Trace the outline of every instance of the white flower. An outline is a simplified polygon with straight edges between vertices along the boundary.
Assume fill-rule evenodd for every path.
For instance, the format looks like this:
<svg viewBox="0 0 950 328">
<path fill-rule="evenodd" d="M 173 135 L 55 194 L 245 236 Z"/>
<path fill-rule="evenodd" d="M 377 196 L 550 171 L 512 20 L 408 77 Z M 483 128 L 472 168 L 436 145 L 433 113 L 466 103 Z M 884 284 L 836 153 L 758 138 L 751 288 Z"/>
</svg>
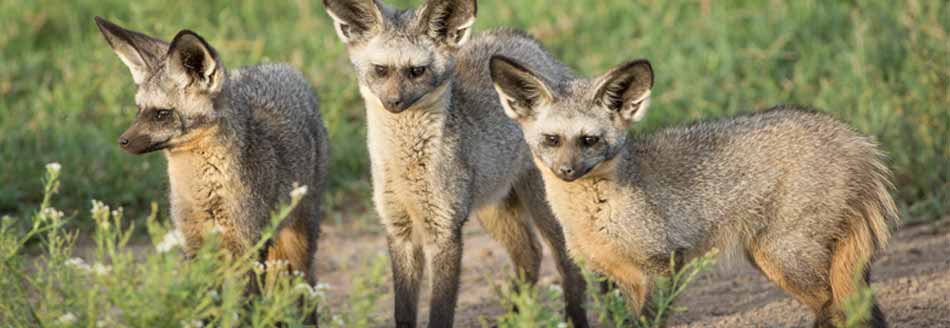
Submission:
<svg viewBox="0 0 950 328">
<path fill-rule="evenodd" d="M 564 322 L 561 322 L 557 324 L 557 328 L 568 328 L 568 324 Z"/>
<path fill-rule="evenodd" d="M 215 224 L 212 228 L 210 232 L 214 234 L 222 234 L 226 231 L 224 227 L 218 224 Z"/>
<path fill-rule="evenodd" d="M 266 267 L 264 263 L 259 262 L 255 262 L 253 270 L 257 273 L 263 273 L 266 269 Z"/>
<path fill-rule="evenodd" d="M 332 321 L 339 326 L 344 326 L 344 322 L 342 318 L 338 315 L 333 315 L 332 317 Z"/>
<path fill-rule="evenodd" d="M 286 260 L 282 259 L 279 259 L 275 260 L 267 260 L 264 264 L 267 270 L 282 270 L 288 266 L 289 264 L 290 263 Z"/>
<path fill-rule="evenodd" d="M 70 324 L 74 323 L 79 319 L 72 313 L 66 313 L 57 319 L 56 322 L 60 324 Z"/>
<path fill-rule="evenodd" d="M 103 211 L 107 213 L 110 211 L 109 206 L 104 204 L 103 202 L 94 199 L 90 202 L 92 202 L 92 210 L 90 210 L 94 213 L 102 212 Z"/>
<path fill-rule="evenodd" d="M 81 258 L 77 257 L 74 257 L 64 262 L 65 265 L 71 267 L 87 272 L 91 270 L 90 266 Z"/>
<path fill-rule="evenodd" d="M 110 265 L 104 265 L 100 263 L 96 262 L 92 267 L 91 271 L 98 275 L 103 275 L 108 273 L 111 272 L 112 268 Z"/>
<path fill-rule="evenodd" d="M 296 290 L 301 290 L 312 298 L 321 298 L 325 296 L 325 292 L 330 288 L 328 284 L 323 283 L 319 283 L 315 286 L 311 286 L 310 284 L 306 283 L 299 283 L 293 288 Z"/>
<path fill-rule="evenodd" d="M 552 284 L 548 286 L 549 290 L 555 293 L 561 294 L 563 291 L 562 287 L 558 284 Z"/>
<path fill-rule="evenodd" d="M 294 286 L 294 291 L 299 290 L 308 295 L 312 298 L 317 296 L 317 292 L 310 284 L 306 283 L 300 283 Z"/>
<path fill-rule="evenodd" d="M 101 228 L 105 230 L 109 230 L 110 226 L 110 222 L 109 218 L 110 210 L 109 206 L 97 200 L 93 199 L 92 204 L 91 215 L 96 222 Z"/>
<path fill-rule="evenodd" d="M 63 212 L 51 207 L 48 207 L 43 209 L 42 213 L 45 217 L 53 220 L 56 221 L 60 220 L 64 215 L 64 213 Z"/>
<path fill-rule="evenodd" d="M 61 169 L 61 164 L 57 162 L 51 162 L 46 165 L 47 170 L 50 174 L 55 175 L 59 173 Z"/>
<path fill-rule="evenodd" d="M 203 321 L 199 320 L 193 320 L 189 322 L 182 321 L 181 323 L 183 328 L 200 328 L 204 327 L 204 325 Z"/>
<path fill-rule="evenodd" d="M 156 250 L 160 253 L 164 253 L 169 251 L 174 248 L 183 245 L 183 238 L 179 230 L 173 229 L 164 235 L 163 239 L 160 243 L 156 245 Z"/>
<path fill-rule="evenodd" d="M 212 300 L 216 301 L 220 301 L 220 296 L 217 290 L 211 290 L 210 293 L 209 293 L 212 299 Z"/>
<path fill-rule="evenodd" d="M 301 278 L 305 276 L 304 272 L 296 270 L 294 270 L 293 273 L 294 276 L 301 277 Z"/>
<path fill-rule="evenodd" d="M 291 197 L 297 199 L 301 198 L 307 194 L 308 188 L 306 185 L 301 185 L 292 190 L 290 194 Z"/>
</svg>

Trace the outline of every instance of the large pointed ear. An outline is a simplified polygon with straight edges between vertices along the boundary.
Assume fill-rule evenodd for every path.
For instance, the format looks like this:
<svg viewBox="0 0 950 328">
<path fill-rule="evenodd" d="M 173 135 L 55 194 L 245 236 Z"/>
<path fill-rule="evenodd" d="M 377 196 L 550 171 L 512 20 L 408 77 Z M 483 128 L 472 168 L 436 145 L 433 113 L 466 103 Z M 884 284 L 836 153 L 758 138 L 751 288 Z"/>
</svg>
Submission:
<svg viewBox="0 0 950 328">
<path fill-rule="evenodd" d="M 496 55 L 490 59 L 490 73 L 496 90 L 507 115 L 513 119 L 521 121 L 532 117 L 540 105 L 553 100 L 553 94 L 551 90 L 542 79 L 520 64 L 507 57 Z"/>
<path fill-rule="evenodd" d="M 167 74 L 183 88 L 192 88 L 201 92 L 214 93 L 220 90 L 224 76 L 224 70 L 216 51 L 201 37 L 192 31 L 188 30 L 182 30 L 176 35 L 171 44 L 168 52 L 166 66 Z"/>
<path fill-rule="evenodd" d="M 648 60 L 635 60 L 616 67 L 602 77 L 595 92 L 595 101 L 615 114 L 621 124 L 626 126 L 643 118 L 649 105 L 649 98 L 654 81 L 653 70 Z"/>
<path fill-rule="evenodd" d="M 327 12 L 334 22 L 335 29 L 339 37 L 344 43 L 349 44 L 353 42 L 364 38 L 383 24 L 383 16 L 381 7 L 375 0 L 323 0 L 324 5 Z"/>
<path fill-rule="evenodd" d="M 168 43 L 141 33 L 125 29 L 98 16 L 94 18 L 100 31 L 110 46 L 122 61 L 129 69 L 136 84 L 139 84 L 147 78 L 159 65 L 163 56 L 167 51 L 168 47 Z"/>
<path fill-rule="evenodd" d="M 423 7 L 418 9 L 416 23 L 423 33 L 427 34 L 438 42 L 448 46 L 457 48 L 466 42 L 469 38 L 471 34 L 472 26 L 474 24 L 477 12 L 477 4 L 476 0 L 428 0 Z"/>
</svg>

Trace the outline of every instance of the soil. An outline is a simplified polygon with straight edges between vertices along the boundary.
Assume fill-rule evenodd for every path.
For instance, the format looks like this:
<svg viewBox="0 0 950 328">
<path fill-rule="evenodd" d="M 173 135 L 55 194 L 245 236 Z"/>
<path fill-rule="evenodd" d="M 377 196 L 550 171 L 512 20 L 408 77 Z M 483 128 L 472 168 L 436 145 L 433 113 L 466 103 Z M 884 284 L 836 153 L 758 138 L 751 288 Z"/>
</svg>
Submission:
<svg viewBox="0 0 950 328">
<path fill-rule="evenodd" d="M 891 327 L 950 327 L 950 220 L 944 219 L 942 224 L 907 226 L 896 232 L 885 254 L 874 263 L 872 271 L 872 286 Z M 675 304 L 688 310 L 672 314 L 668 323 L 670 327 L 811 327 L 812 315 L 807 308 L 789 296 L 746 263 L 722 264 L 696 280 Z M 491 324 L 494 318 L 504 313 L 492 286 L 505 283 L 510 275 L 510 263 L 504 250 L 484 232 L 475 221 L 465 227 L 463 274 L 456 315 L 456 327 L 482 327 L 484 322 Z M 321 264 L 319 280 L 331 286 L 330 293 L 332 302 L 345 302 L 345 293 L 369 259 L 387 255 L 384 233 L 359 231 L 336 226 L 327 226 L 322 236 L 319 249 Z M 378 303 L 376 316 L 382 326 L 392 326 L 392 293 L 389 289 Z M 542 269 L 541 285 L 557 284 L 559 280 L 547 250 Z M 428 290 L 423 290 L 420 306 L 420 323 L 424 324 L 427 316 Z M 391 288 L 387 261 L 385 287 Z"/>
</svg>

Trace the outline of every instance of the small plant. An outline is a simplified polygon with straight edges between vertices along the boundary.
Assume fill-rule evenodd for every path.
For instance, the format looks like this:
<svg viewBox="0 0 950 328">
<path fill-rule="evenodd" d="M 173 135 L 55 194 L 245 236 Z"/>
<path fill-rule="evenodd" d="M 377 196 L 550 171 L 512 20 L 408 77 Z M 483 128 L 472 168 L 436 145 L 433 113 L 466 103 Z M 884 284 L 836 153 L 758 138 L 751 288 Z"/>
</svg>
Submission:
<svg viewBox="0 0 950 328">
<path fill-rule="evenodd" d="M 713 267 L 718 251 L 714 249 L 701 257 L 692 260 L 677 270 L 675 257 L 670 258 L 670 276 L 657 277 L 652 294 L 649 315 L 642 315 L 638 319 L 628 312 L 624 298 L 619 289 L 614 288 L 601 293 L 595 292 L 591 289 L 591 300 L 588 304 L 601 326 L 608 327 L 627 327 L 631 325 L 642 328 L 656 328 L 663 327 L 672 312 L 685 312 L 686 308 L 674 307 L 673 303 L 700 274 L 707 271 Z M 568 327 L 561 315 L 553 306 L 560 297 L 561 289 L 555 284 L 546 289 L 539 288 L 518 280 L 514 285 L 493 285 L 499 301 L 508 312 L 496 318 L 494 325 L 500 328 L 509 327 Z M 585 270 L 585 276 L 588 286 L 600 286 L 606 282 L 606 278 Z M 486 319 L 482 318 L 482 326 L 493 326 Z"/>
<path fill-rule="evenodd" d="M 18 223 L 14 217 L 4 217 L 0 226 L 0 327 L 67 327 L 78 326 L 101 327 L 125 326 L 140 327 L 271 327 L 278 325 L 302 327 L 306 318 L 325 300 L 324 286 L 309 286 L 299 273 L 288 272 L 285 263 L 257 263 L 257 257 L 266 239 L 273 235 L 274 228 L 266 230 L 261 241 L 243 254 L 234 256 L 222 249 L 215 233 L 207 234 L 204 245 L 187 261 L 177 249 L 181 244 L 180 233 L 157 221 L 155 204 L 146 224 L 155 250 L 129 245 L 135 226 L 125 222 L 122 208 L 112 209 L 103 202 L 93 201 L 90 213 L 95 229 L 91 246 L 79 245 L 76 231 L 64 229 L 69 218 L 51 206 L 51 199 L 59 191 L 60 165 L 49 164 L 44 181 L 44 199 L 29 224 Z M 272 227 L 276 227 L 297 204 L 306 191 L 302 186 L 291 194 L 291 200 L 272 214 Z M 247 293 L 249 286 L 256 286 L 259 293 L 251 295 Z M 357 314 L 345 317 L 362 318 L 369 317 Z M 329 314 L 332 309 L 321 309 Z"/>
<path fill-rule="evenodd" d="M 532 285 L 519 278 L 514 284 L 507 284 L 501 285 L 493 284 L 494 289 L 502 305 L 508 311 L 498 318 L 494 326 L 500 328 L 539 327 L 568 327 L 561 315 L 552 306 L 561 296 L 563 292 L 559 285 L 551 285 L 546 288 L 541 288 Z M 481 321 L 483 326 L 491 326 L 483 317 Z"/>
<path fill-rule="evenodd" d="M 854 286 L 860 286 L 855 294 L 846 300 L 845 305 L 845 311 L 846 321 L 844 325 L 845 328 L 865 327 L 869 321 L 874 320 L 874 296 L 873 289 L 865 283 L 862 276 L 856 275 L 854 278 Z M 862 261 L 862 263 L 867 263 L 867 261 Z"/>
<path fill-rule="evenodd" d="M 389 261 L 387 257 L 380 255 L 369 262 L 363 273 L 356 275 L 348 297 L 341 312 L 333 313 L 329 310 L 321 313 L 321 326 L 340 327 L 368 327 L 377 326 L 379 323 L 375 315 L 377 302 L 386 294 L 386 277 Z"/>
<path fill-rule="evenodd" d="M 591 292 L 591 307 L 596 315 L 598 321 L 603 325 L 609 327 L 625 327 L 632 324 L 642 328 L 658 328 L 664 326 L 671 312 L 685 312 L 686 308 L 674 307 L 673 303 L 699 275 L 713 267 L 718 251 L 714 249 L 703 256 L 692 260 L 677 271 L 675 255 L 670 257 L 670 276 L 663 276 L 656 279 L 651 298 L 651 304 L 648 305 L 650 316 L 642 315 L 638 318 L 634 318 L 627 310 L 625 300 L 619 289 L 612 289 L 602 293 Z M 605 278 L 586 271 L 585 275 L 590 286 L 598 286 L 605 282 Z"/>
</svg>

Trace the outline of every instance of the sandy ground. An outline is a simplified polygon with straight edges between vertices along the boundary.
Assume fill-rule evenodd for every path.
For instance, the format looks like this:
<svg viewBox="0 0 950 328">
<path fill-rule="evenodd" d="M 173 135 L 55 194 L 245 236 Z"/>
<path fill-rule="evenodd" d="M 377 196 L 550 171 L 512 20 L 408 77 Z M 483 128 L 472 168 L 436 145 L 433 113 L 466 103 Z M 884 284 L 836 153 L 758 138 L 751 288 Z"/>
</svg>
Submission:
<svg viewBox="0 0 950 328">
<path fill-rule="evenodd" d="M 950 220 L 943 220 L 944 224 L 905 227 L 896 233 L 885 255 L 873 265 L 872 281 L 878 299 L 892 327 L 950 327 Z M 669 322 L 670 327 L 811 327 L 811 312 L 772 284 L 746 263 L 721 265 L 695 281 L 676 305 L 688 308 L 687 312 L 673 314 Z M 466 225 L 462 283 L 456 315 L 456 327 L 482 327 L 482 320 L 490 320 L 504 312 L 491 287 L 492 283 L 504 283 L 511 272 L 507 256 L 501 246 L 487 235 L 475 221 Z M 352 280 L 367 260 L 386 254 L 384 235 L 380 233 L 352 232 L 340 227 L 328 226 L 322 237 L 319 251 L 321 260 L 320 281 L 332 285 L 331 294 L 334 300 L 341 301 Z M 543 266 L 542 285 L 558 283 L 559 279 L 547 251 Z M 386 323 L 392 318 L 392 295 L 388 292 L 378 305 L 380 321 Z M 427 315 L 428 290 L 424 290 L 421 302 L 420 320 L 423 324 Z M 387 280 L 386 287 L 392 288 Z"/>
</svg>

